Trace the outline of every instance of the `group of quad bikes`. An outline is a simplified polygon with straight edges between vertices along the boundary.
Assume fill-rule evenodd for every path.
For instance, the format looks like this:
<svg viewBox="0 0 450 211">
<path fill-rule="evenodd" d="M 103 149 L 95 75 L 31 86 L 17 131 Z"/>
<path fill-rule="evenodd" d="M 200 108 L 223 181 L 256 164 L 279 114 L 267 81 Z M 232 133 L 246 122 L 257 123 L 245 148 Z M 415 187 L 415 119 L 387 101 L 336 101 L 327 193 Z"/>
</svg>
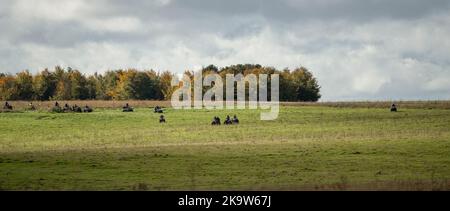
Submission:
<svg viewBox="0 0 450 211">
<path fill-rule="evenodd" d="M 224 122 L 222 123 L 225 125 L 239 124 L 239 120 L 235 114 L 232 119 L 231 119 L 229 115 L 228 114 Z M 219 117 L 216 116 L 213 118 L 213 122 L 212 120 L 211 125 L 221 125 L 221 121 Z"/>
<path fill-rule="evenodd" d="M 122 111 L 125 112 L 133 112 L 134 110 L 133 106 L 132 108 L 127 102 L 125 105 L 125 106 L 122 107 Z M 163 109 L 159 106 L 155 106 L 157 107 L 154 107 L 154 113 L 163 113 Z"/>
<path fill-rule="evenodd" d="M 132 107 L 127 103 L 126 102 L 125 106 L 122 107 L 122 111 L 125 112 L 134 112 L 134 108 Z M 163 109 L 159 106 L 155 106 L 157 107 L 154 107 L 154 113 L 164 113 Z M 160 115 L 159 122 L 162 123 L 166 123 L 166 120 L 164 115 Z"/>
<path fill-rule="evenodd" d="M 53 111 L 51 112 L 62 113 L 66 113 L 70 112 L 79 113 L 89 113 L 93 112 L 93 109 L 87 105 L 86 105 L 83 107 L 79 107 L 79 106 L 75 104 L 76 105 L 70 106 L 70 105 L 66 103 L 62 108 L 57 101 L 51 110 Z"/>
</svg>

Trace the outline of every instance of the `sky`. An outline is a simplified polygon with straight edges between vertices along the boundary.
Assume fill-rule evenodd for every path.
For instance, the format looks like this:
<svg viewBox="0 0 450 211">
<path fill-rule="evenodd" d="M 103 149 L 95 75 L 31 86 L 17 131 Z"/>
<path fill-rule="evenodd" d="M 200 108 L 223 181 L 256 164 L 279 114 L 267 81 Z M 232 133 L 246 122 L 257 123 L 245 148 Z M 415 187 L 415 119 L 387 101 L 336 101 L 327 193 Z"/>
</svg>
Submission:
<svg viewBox="0 0 450 211">
<path fill-rule="evenodd" d="M 221 67 L 234 64 L 248 63 L 274 67 L 278 69 L 306 67 L 316 76 L 321 86 L 322 101 L 373 100 L 450 100 L 450 0 L 318 0 L 314 1 L 300 0 L 207 0 L 94 0 L 0 0 L 0 72 L 14 73 L 27 69 L 34 73 L 45 68 L 52 68 L 57 65 L 77 69 L 87 74 L 122 68 L 153 69 L 159 71 L 169 70 L 179 74 L 187 70 L 197 70 L 210 64 Z"/>
</svg>

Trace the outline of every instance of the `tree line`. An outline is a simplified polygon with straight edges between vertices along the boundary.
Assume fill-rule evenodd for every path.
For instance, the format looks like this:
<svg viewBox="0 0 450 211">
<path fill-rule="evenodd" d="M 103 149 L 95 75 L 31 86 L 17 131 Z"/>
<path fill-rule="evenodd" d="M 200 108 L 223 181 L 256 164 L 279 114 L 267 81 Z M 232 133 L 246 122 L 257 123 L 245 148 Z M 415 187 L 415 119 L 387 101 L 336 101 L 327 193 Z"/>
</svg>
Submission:
<svg viewBox="0 0 450 211">
<path fill-rule="evenodd" d="M 10 74 L 0 73 L 0 100 L 48 100 L 127 100 L 131 99 L 142 100 L 170 100 L 172 94 L 177 87 L 171 87 L 172 78 L 176 76 L 169 71 L 159 72 L 152 70 L 122 69 L 106 71 L 105 73 L 101 74 L 96 73 L 91 75 L 86 75 L 75 69 L 56 66 L 53 70 L 45 69 L 33 75 L 28 70 L 22 71 L 16 74 Z M 320 87 L 317 80 L 310 71 L 303 67 L 297 68 L 293 70 L 286 69 L 278 70 L 272 67 L 266 67 L 256 64 L 240 64 L 219 68 L 213 65 L 202 68 L 203 77 L 210 73 L 216 73 L 220 75 L 225 79 L 225 74 L 243 74 L 244 76 L 248 74 L 272 74 L 276 73 L 280 75 L 280 101 L 309 101 L 314 102 L 320 100 Z M 185 73 L 193 78 L 193 71 L 186 71 Z"/>
</svg>

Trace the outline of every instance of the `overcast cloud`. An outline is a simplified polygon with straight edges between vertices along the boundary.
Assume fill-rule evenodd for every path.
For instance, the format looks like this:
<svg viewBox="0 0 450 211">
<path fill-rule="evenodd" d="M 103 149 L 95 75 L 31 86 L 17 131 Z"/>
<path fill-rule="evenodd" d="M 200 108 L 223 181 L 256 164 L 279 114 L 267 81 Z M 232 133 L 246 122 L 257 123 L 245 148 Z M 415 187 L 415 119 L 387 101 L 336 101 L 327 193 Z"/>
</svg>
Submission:
<svg viewBox="0 0 450 211">
<path fill-rule="evenodd" d="M 122 0 L 0 0 L 0 72 L 14 73 L 27 68 L 32 72 L 57 65 L 79 69 L 86 73 L 103 72 L 109 69 L 128 68 L 167 70 L 180 73 L 187 69 L 194 70 L 210 64 L 223 66 L 240 63 L 256 63 L 281 69 L 305 66 L 317 76 L 322 87 L 323 100 L 353 100 L 450 99 L 450 6 L 450 0 L 318 0 L 314 1 L 298 0 L 275 1 L 271 0 L 222 1 L 214 0 L 154 0 Z"/>
</svg>

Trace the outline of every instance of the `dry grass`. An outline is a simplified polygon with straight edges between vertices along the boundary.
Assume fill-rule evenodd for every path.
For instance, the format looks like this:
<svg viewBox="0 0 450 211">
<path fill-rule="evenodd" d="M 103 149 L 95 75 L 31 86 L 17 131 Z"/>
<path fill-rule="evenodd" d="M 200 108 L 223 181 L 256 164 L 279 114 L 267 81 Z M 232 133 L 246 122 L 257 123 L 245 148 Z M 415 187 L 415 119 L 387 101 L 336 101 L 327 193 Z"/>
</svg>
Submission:
<svg viewBox="0 0 450 211">
<path fill-rule="evenodd" d="M 359 102 L 321 102 L 317 103 L 305 102 L 281 102 L 281 105 L 290 106 L 323 106 L 328 107 L 351 108 L 389 108 L 393 102 L 387 101 L 361 101 Z M 393 103 L 395 103 L 399 109 L 405 108 L 412 109 L 450 109 L 450 101 L 397 101 Z"/>
<path fill-rule="evenodd" d="M 66 103 L 70 105 L 76 105 L 81 106 L 88 105 L 94 108 L 119 108 L 123 107 L 127 103 L 133 107 L 140 108 L 160 106 L 165 107 L 170 107 L 170 101 L 158 101 L 140 100 L 118 101 L 93 100 L 92 100 L 73 100 L 69 101 L 58 101 L 61 107 Z M 35 107 L 39 110 L 47 110 L 51 109 L 54 105 L 56 101 L 31 101 Z M 14 108 L 14 110 L 25 110 L 29 108 L 30 101 L 8 101 Z"/>
</svg>

